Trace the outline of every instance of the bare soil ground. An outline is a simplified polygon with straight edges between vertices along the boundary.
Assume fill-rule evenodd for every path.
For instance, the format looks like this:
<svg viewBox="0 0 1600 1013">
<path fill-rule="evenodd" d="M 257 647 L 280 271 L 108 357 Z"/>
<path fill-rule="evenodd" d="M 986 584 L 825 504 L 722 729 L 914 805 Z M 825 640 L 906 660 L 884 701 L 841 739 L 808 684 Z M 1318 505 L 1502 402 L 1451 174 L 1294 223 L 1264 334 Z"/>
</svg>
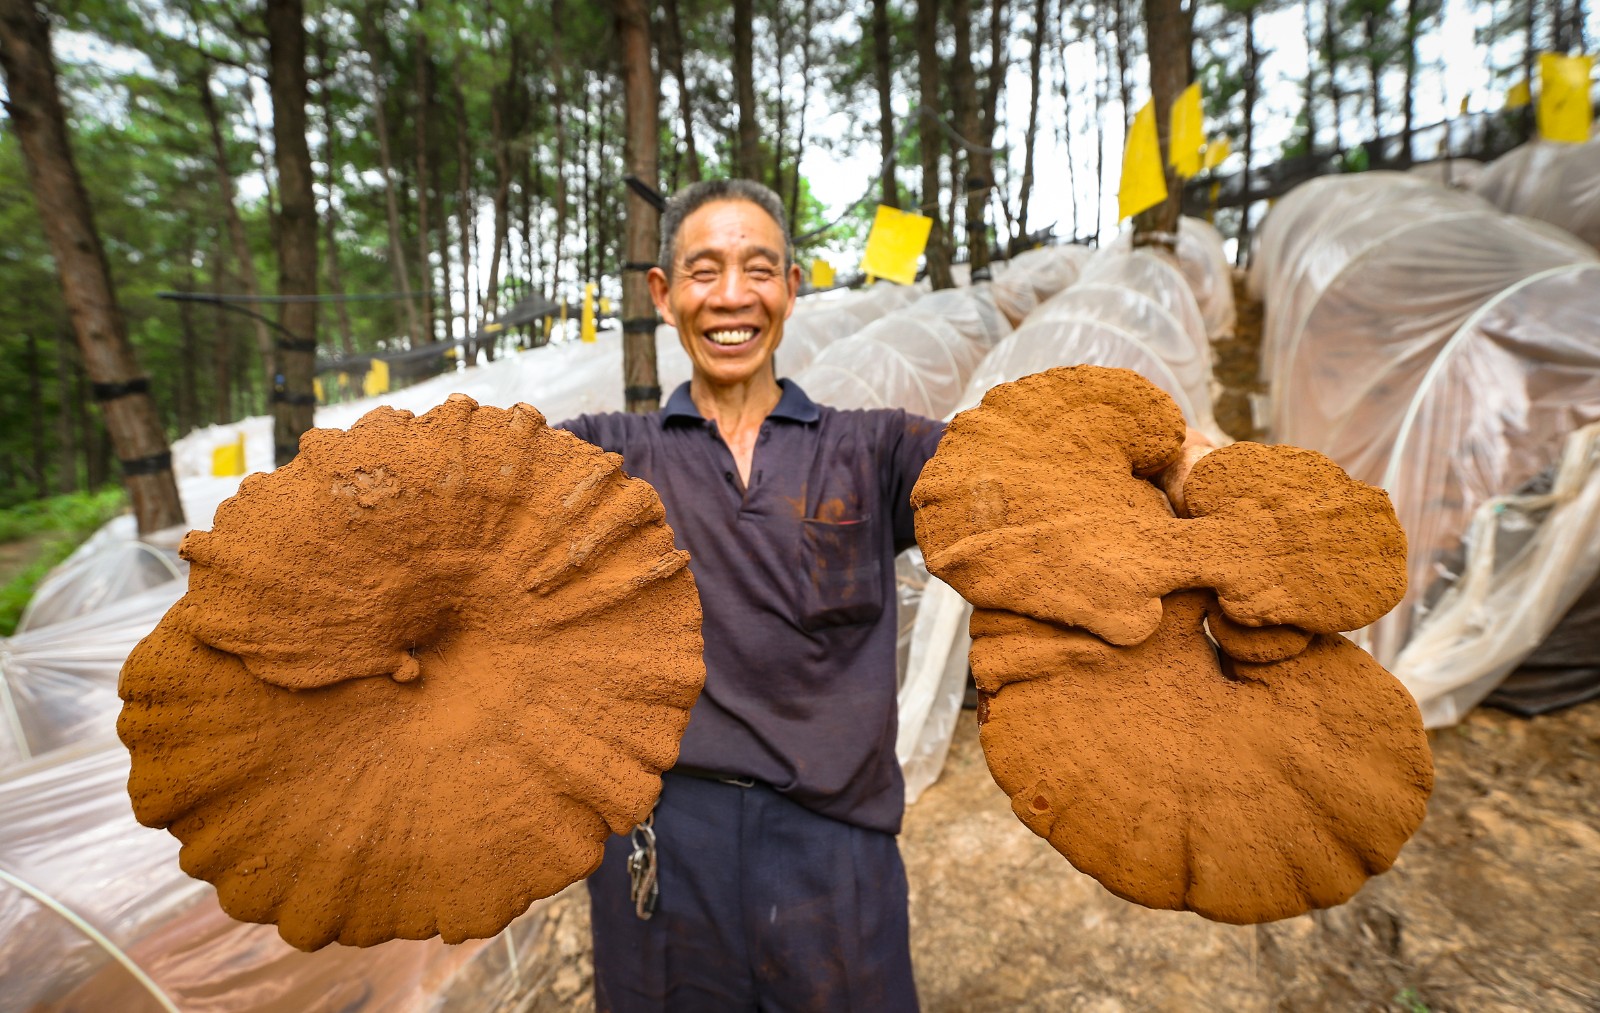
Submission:
<svg viewBox="0 0 1600 1013">
<path fill-rule="evenodd" d="M 1077 871 L 1014 818 L 984 764 L 972 712 L 963 713 L 943 776 L 908 812 L 901 843 L 911 886 L 912 943 L 921 1003 L 926 1011 L 1319 1011 L 1323 1010 L 1600 1012 L 1600 701 L 1529 721 L 1481 708 L 1459 726 L 1429 734 L 1437 772 L 1428 817 L 1395 866 L 1341 907 L 1267 925 L 1244 927 L 1210 923 L 1192 914 L 1152 911 L 1120 900 Z M 525 1010 L 592 1010 L 587 899 L 580 884 L 525 919 L 529 987 L 503 1008 Z M 1244 395 L 1254 390 L 1260 308 L 1241 300 L 1239 336 L 1218 346 L 1219 424 L 1239 439 L 1256 436 Z"/>
<path fill-rule="evenodd" d="M 11 542 L 0 543 L 0 585 L 7 584 L 33 564 L 53 536 L 47 532 L 28 536 Z"/>
</svg>

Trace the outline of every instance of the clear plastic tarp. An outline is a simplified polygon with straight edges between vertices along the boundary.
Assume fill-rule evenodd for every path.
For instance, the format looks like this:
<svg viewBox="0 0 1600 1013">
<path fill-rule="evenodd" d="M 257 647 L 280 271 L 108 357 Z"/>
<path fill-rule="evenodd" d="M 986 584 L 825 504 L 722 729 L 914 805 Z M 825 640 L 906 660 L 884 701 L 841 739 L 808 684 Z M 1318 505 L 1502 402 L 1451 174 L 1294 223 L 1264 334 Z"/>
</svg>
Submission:
<svg viewBox="0 0 1600 1013">
<path fill-rule="evenodd" d="M 995 303 L 1013 327 L 1017 326 L 1037 305 L 1074 282 L 1084 265 L 1095 252 L 1091 247 L 1078 245 L 1045 246 L 1021 253 L 1009 260 L 992 265 L 991 290 Z"/>
<path fill-rule="evenodd" d="M 0 1010 L 37 1012 L 78 1010 L 153 1011 L 302 1011 L 481 1010 L 501 1008 L 535 982 L 538 973 L 533 943 L 543 920 L 545 904 L 538 904 L 494 939 L 449 946 L 439 941 L 393 941 L 367 950 L 333 945 L 307 955 L 279 940 L 274 926 L 236 922 L 222 913 L 211 886 L 183 875 L 178 866 L 178 842 L 166 833 L 138 825 L 125 795 L 129 764 L 125 750 L 114 744 L 15 770 L 0 785 L 0 976 Z"/>
<path fill-rule="evenodd" d="M 1472 190 L 1483 170 L 1484 162 L 1468 158 L 1445 158 L 1412 166 L 1406 171 L 1410 174 L 1448 188 Z"/>
<path fill-rule="evenodd" d="M 0 640 L 0 775 L 25 761 L 86 741 L 111 739 L 120 703 L 116 690 L 119 672 L 131 649 L 149 632 L 185 589 L 186 581 L 171 579 L 87 613 Z"/>
<path fill-rule="evenodd" d="M 1505 500 L 1561 460 L 1571 435 L 1600 419 L 1600 350 L 1593 321 L 1600 319 L 1600 256 L 1552 225 L 1496 212 L 1474 196 L 1448 191 L 1413 177 L 1374 173 L 1318 179 L 1287 195 L 1264 223 L 1253 276 L 1266 296 L 1265 346 L 1271 363 L 1273 439 L 1323 451 L 1361 480 L 1387 488 L 1408 536 L 1408 594 L 1400 606 L 1361 635 L 1369 649 L 1413 691 L 1430 726 L 1451 723 L 1486 694 L 1551 629 L 1595 574 L 1583 553 L 1550 554 L 1539 546 L 1582 545 L 1600 535 L 1578 502 L 1587 479 L 1580 465 L 1570 463 L 1561 505 Z M 1533 518 L 1537 533 L 1496 542 L 1494 519 Z M 1513 541 L 1524 548 L 1514 560 L 1503 552 Z"/>
<path fill-rule="evenodd" d="M 1600 248 L 1600 136 L 1583 144 L 1567 144 L 1538 140 L 1520 146 L 1481 169 L 1471 188 L 1501 211 L 1537 218 L 1564 228 L 1590 245 Z"/>
<path fill-rule="evenodd" d="M 1178 239 L 1175 250 L 1178 266 L 1189 285 L 1189 291 L 1200 312 L 1206 336 L 1214 340 L 1231 336 L 1236 328 L 1236 309 L 1232 284 L 1232 265 L 1226 254 L 1222 234 L 1211 224 L 1199 219 L 1184 217 L 1179 222 Z M 1132 249 L 1132 232 L 1124 231 L 1108 245 L 1109 249 L 1125 252 Z"/>
<path fill-rule="evenodd" d="M 972 287 L 949 289 L 925 295 L 908 307 L 888 315 L 823 349 L 810 366 L 789 375 L 817 402 L 844 408 L 900 407 L 917 414 L 940 419 L 954 407 L 974 369 L 993 345 L 1012 329 L 997 306 L 987 283 Z"/>
<path fill-rule="evenodd" d="M 1172 396 L 1193 426 L 1214 433 L 1219 442 L 1228 442 L 1212 422 L 1208 341 L 1185 277 L 1156 253 L 1107 250 L 1096 253 L 1076 284 L 1038 306 L 1015 332 L 1001 340 L 976 368 L 953 412 L 975 406 L 993 386 L 1054 367 L 1087 364 L 1125 368 L 1138 372 Z M 899 699 L 900 722 L 896 750 L 905 775 L 908 800 L 914 800 L 939 777 L 964 697 L 968 666 L 970 606 L 947 584 L 930 576 L 922 590 Z"/>
</svg>

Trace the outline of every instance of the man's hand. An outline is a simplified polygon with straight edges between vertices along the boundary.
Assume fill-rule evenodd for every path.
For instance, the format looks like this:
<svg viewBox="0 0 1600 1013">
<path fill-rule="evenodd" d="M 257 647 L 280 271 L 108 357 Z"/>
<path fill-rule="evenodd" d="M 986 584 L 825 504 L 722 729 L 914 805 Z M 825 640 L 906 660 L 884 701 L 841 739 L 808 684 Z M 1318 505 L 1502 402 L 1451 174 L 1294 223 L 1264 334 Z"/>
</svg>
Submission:
<svg viewBox="0 0 1600 1013">
<path fill-rule="evenodd" d="M 1187 516 L 1186 504 L 1183 495 L 1184 484 L 1195 463 L 1217 447 L 1203 432 L 1186 427 L 1186 435 L 1179 458 L 1153 477 L 1165 493 L 1176 515 L 1180 517 Z"/>
</svg>

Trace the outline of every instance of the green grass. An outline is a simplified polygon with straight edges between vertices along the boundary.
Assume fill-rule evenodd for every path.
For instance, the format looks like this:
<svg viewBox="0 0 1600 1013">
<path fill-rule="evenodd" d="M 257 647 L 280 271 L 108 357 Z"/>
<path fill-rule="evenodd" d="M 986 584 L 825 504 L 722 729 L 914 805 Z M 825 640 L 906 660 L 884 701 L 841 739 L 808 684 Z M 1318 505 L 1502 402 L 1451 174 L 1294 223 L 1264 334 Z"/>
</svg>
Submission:
<svg viewBox="0 0 1600 1013">
<path fill-rule="evenodd" d="M 65 494 L 0 510 L 0 544 L 34 536 L 46 536 L 39 555 L 28 567 L 0 588 L 0 636 L 12 636 L 24 609 L 38 584 L 52 568 L 63 560 L 98 528 L 125 508 L 126 498 L 121 487 L 108 487 L 97 492 Z"/>
</svg>

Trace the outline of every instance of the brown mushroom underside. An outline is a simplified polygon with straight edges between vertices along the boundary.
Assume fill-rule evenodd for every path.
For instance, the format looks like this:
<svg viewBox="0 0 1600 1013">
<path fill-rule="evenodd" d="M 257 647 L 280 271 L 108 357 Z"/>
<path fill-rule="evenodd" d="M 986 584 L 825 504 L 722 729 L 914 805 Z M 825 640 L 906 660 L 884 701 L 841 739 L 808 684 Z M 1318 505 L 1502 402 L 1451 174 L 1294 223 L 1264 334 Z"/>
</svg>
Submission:
<svg viewBox="0 0 1600 1013">
<path fill-rule="evenodd" d="M 1404 592 L 1404 539 L 1385 493 L 1352 480 L 1323 456 L 1294 448 L 1239 444 L 1213 452 L 1197 464 L 1185 488 L 1191 518 L 1175 518 L 1160 491 L 1143 478 L 1178 457 L 1184 433 L 1182 415 L 1167 396 L 1131 371 L 1078 366 L 1039 374 L 991 390 L 980 406 L 957 417 L 915 490 L 917 529 L 930 568 L 974 604 L 972 668 L 983 698 L 982 741 L 991 772 L 1024 823 L 1115 893 L 1146 906 L 1190 910 L 1229 923 L 1271 920 L 1346 901 L 1367 877 L 1387 869 L 1423 817 L 1432 782 L 1431 761 L 1416 705 L 1405 689 L 1364 652 L 1333 632 L 1364 626 L 1394 606 Z"/>
<path fill-rule="evenodd" d="M 184 871 L 215 884 L 224 910 L 242 920 L 276 923 L 284 939 L 303 949 L 440 935 L 448 942 L 493 935 L 536 899 L 554 893 L 597 868 L 606 836 L 630 829 L 654 804 L 704 679 L 699 608 L 693 580 L 650 486 L 622 474 L 619 459 L 555 429 L 526 404 L 501 411 L 459 395 L 424 416 L 378 408 L 347 432 L 313 430 L 291 466 L 247 479 L 208 532 L 191 532 L 181 549 L 192 565 L 188 592 L 130 657 L 122 673 L 119 733 L 134 757 L 129 789 L 137 818 L 179 837 Z"/>
</svg>

